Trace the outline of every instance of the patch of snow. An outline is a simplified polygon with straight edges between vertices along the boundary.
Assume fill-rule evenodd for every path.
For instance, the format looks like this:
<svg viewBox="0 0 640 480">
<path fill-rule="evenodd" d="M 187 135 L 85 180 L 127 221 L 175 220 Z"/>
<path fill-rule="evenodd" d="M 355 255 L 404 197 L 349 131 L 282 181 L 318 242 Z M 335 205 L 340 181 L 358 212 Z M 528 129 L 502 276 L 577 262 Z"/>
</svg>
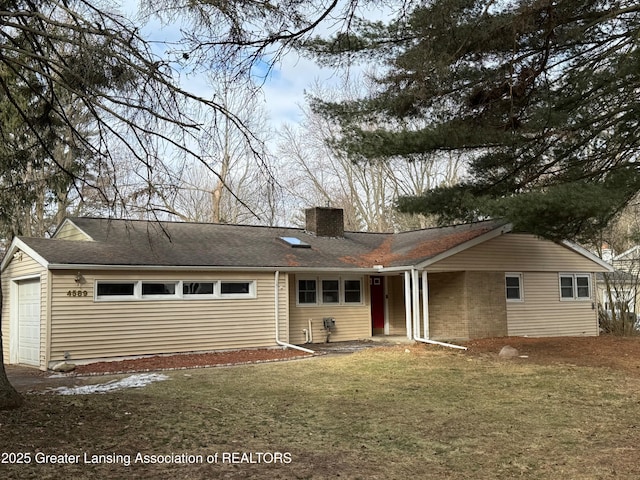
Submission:
<svg viewBox="0 0 640 480">
<path fill-rule="evenodd" d="M 118 380 L 114 380 L 106 383 L 100 384 L 71 387 L 60 387 L 49 390 L 60 395 L 75 395 L 100 394 L 130 388 L 140 388 L 154 382 L 168 380 L 169 376 L 161 374 L 150 373 L 148 374 L 137 374 Z"/>
</svg>

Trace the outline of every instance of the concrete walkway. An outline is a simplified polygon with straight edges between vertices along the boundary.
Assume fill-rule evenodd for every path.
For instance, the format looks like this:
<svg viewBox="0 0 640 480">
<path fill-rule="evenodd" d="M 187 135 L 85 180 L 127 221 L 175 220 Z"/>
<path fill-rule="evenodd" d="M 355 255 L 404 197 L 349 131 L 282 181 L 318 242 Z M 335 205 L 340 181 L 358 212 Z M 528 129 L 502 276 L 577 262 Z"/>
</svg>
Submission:
<svg viewBox="0 0 640 480">
<path fill-rule="evenodd" d="M 5 365 L 5 369 L 9 380 L 16 390 L 23 393 L 36 390 L 40 391 L 48 389 L 49 387 L 70 386 L 68 387 L 84 384 L 84 380 L 80 377 L 66 376 L 49 371 L 45 372 L 33 367 L 29 367 L 20 365 Z"/>
<path fill-rule="evenodd" d="M 306 348 L 313 350 L 319 353 L 333 353 L 337 354 L 342 353 L 354 353 L 369 348 L 407 344 L 411 344 L 415 342 L 404 336 L 376 336 L 355 341 L 335 342 L 300 345 Z"/>
</svg>

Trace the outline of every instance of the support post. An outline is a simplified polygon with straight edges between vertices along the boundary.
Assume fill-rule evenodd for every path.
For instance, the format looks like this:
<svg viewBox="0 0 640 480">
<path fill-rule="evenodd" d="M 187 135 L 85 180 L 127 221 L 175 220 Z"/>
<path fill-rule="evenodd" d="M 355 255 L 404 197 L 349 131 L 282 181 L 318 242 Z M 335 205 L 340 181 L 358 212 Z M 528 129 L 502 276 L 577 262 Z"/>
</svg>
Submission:
<svg viewBox="0 0 640 480">
<path fill-rule="evenodd" d="M 422 274 L 422 283 L 423 293 L 422 297 L 423 303 L 423 309 L 424 329 L 423 338 L 429 339 L 429 300 L 428 296 L 429 292 L 428 287 L 428 278 L 427 271 L 423 269 Z"/>
<path fill-rule="evenodd" d="M 407 338 L 411 339 L 413 338 L 412 325 L 412 309 L 411 286 L 411 275 L 409 271 L 404 271 L 404 282 L 405 304 L 406 326 Z"/>
</svg>

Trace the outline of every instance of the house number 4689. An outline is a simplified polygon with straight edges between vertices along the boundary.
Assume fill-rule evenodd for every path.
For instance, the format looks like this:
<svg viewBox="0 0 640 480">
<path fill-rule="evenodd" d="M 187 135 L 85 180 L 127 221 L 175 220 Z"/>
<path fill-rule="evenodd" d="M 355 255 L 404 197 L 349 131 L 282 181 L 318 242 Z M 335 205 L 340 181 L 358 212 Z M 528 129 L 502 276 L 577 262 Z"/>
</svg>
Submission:
<svg viewBox="0 0 640 480">
<path fill-rule="evenodd" d="M 74 297 L 84 297 L 88 296 L 88 291 L 86 290 L 70 290 L 67 292 L 67 296 Z"/>
</svg>

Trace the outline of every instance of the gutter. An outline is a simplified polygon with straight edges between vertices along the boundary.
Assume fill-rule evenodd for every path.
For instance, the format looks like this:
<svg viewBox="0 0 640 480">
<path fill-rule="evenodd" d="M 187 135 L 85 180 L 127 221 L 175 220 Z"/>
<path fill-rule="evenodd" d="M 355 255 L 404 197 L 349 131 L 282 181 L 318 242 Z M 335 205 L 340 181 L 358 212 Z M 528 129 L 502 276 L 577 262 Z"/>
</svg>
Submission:
<svg viewBox="0 0 640 480">
<path fill-rule="evenodd" d="M 328 268 L 316 267 L 292 267 L 270 266 L 265 267 L 255 266 L 227 266 L 205 265 L 147 265 L 143 264 L 135 265 L 124 265 L 120 264 L 116 265 L 94 264 L 70 264 L 51 263 L 43 265 L 50 270 L 69 270 L 73 271 L 82 270 L 98 270 L 103 271 L 124 270 L 133 270 L 137 271 L 146 270 L 152 271 L 156 270 L 173 271 L 212 271 L 210 270 L 229 272 L 272 272 L 276 271 L 291 272 L 320 272 L 366 274 L 374 274 L 379 272 L 379 269 L 369 268 L 348 268 L 332 267 Z"/>
<path fill-rule="evenodd" d="M 274 278 L 274 295 L 275 317 L 275 340 L 277 344 L 286 348 L 290 348 L 300 350 L 307 353 L 313 354 L 317 353 L 315 351 L 299 346 L 283 342 L 279 338 L 279 277 L 280 271 L 275 271 Z"/>
</svg>

